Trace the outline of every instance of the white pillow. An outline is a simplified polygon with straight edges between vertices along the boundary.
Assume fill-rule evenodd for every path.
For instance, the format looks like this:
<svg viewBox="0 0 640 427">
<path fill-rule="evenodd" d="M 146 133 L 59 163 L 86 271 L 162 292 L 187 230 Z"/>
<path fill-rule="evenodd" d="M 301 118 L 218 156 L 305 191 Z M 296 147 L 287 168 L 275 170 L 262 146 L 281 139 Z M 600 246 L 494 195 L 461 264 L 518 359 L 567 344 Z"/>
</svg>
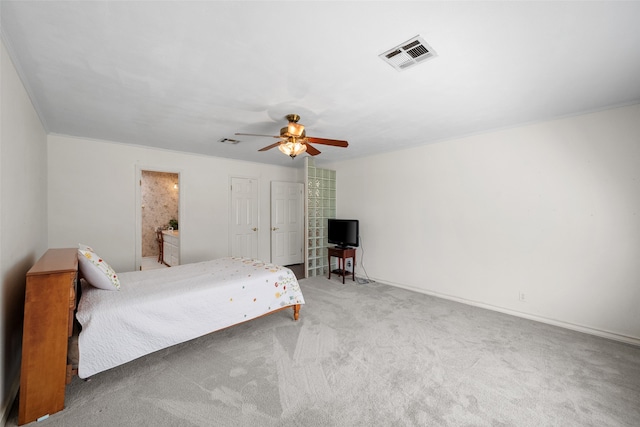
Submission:
<svg viewBox="0 0 640 427">
<path fill-rule="evenodd" d="M 108 264 L 87 246 L 80 244 L 78 252 L 79 266 L 82 275 L 88 283 L 97 288 L 108 290 L 119 290 L 120 286 L 120 283 L 116 273 Z"/>
</svg>

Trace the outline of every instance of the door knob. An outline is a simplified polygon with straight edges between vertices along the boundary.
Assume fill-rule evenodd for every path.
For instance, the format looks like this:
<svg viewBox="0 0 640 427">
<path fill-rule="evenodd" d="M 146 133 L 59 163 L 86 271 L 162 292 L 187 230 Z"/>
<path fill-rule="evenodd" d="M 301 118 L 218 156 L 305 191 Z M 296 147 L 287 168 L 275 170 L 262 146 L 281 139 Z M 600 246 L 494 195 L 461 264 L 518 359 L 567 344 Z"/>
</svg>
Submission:
<svg viewBox="0 0 640 427">
<path fill-rule="evenodd" d="M 255 227 L 251 229 L 254 231 L 255 231 L 259 230 Z"/>
<path fill-rule="evenodd" d="M 274 227 L 273 226 L 272 231 L 275 231 L 279 229 L 280 228 Z"/>
</svg>

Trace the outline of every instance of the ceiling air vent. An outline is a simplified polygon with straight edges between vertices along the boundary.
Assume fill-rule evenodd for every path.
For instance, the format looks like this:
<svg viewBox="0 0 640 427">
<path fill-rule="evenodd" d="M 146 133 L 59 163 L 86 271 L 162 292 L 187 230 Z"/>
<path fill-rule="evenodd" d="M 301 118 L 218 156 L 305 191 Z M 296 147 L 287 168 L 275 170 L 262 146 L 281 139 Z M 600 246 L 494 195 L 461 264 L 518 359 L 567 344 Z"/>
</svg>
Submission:
<svg viewBox="0 0 640 427">
<path fill-rule="evenodd" d="M 411 39 L 379 55 L 380 58 L 397 70 L 401 71 L 437 56 L 437 54 L 420 36 L 416 36 Z"/>
<path fill-rule="evenodd" d="M 228 138 L 223 138 L 219 140 L 219 142 L 229 144 L 237 144 L 241 141 L 237 140 Z"/>
</svg>

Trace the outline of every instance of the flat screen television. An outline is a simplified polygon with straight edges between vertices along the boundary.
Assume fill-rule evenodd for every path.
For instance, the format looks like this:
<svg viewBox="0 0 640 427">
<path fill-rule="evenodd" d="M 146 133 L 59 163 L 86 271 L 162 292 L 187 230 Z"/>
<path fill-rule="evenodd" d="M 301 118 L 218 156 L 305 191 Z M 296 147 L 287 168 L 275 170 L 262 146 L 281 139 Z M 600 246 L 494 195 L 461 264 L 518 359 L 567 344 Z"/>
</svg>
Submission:
<svg viewBox="0 0 640 427">
<path fill-rule="evenodd" d="M 351 219 L 328 219 L 328 243 L 337 245 L 340 248 L 346 248 L 354 246 L 359 246 L 359 221 Z"/>
</svg>

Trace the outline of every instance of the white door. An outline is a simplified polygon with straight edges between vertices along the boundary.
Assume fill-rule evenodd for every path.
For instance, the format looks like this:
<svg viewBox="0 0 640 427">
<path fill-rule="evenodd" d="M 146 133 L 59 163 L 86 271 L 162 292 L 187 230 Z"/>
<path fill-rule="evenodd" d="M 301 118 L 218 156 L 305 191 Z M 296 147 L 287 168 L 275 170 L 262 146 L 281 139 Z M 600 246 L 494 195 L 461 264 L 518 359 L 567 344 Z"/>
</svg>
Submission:
<svg viewBox="0 0 640 427">
<path fill-rule="evenodd" d="M 271 262 L 280 265 L 298 264 L 303 262 L 303 223 L 304 219 L 303 204 L 303 184 L 299 183 L 277 182 L 271 182 Z"/>
<path fill-rule="evenodd" d="M 231 178 L 231 222 L 230 226 L 231 252 L 231 256 L 253 258 L 257 258 L 258 250 L 258 181 L 254 179 L 240 178 Z"/>
</svg>

